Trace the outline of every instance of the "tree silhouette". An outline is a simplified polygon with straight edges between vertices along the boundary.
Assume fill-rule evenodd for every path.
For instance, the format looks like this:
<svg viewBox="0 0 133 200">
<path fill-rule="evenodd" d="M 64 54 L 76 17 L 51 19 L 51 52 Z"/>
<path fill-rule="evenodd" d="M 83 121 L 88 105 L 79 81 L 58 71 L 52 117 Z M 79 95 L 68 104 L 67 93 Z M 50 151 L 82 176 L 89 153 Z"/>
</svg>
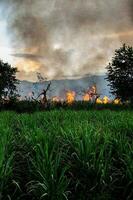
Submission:
<svg viewBox="0 0 133 200">
<path fill-rule="evenodd" d="M 124 101 L 128 100 L 132 102 L 133 100 L 133 47 L 127 46 L 124 43 L 123 46 L 115 51 L 115 54 L 113 58 L 112 57 L 112 62 L 106 67 L 107 69 L 107 78 L 105 78 L 109 81 L 109 85 L 111 89 L 112 94 L 119 98 L 124 102 Z"/>
<path fill-rule="evenodd" d="M 1 59 L 0 61 L 0 99 L 9 97 L 9 98 L 13 97 L 13 95 L 15 94 L 16 88 L 16 84 L 18 83 L 18 79 L 17 81 L 16 76 L 17 68 L 10 67 L 12 66 L 7 63 L 4 63 Z"/>
<path fill-rule="evenodd" d="M 51 84 L 51 80 L 49 84 L 48 84 L 46 89 L 43 89 L 43 92 L 40 94 L 39 95 L 37 98 L 38 98 L 42 95 L 43 95 L 43 99 L 41 100 L 43 100 L 43 104 L 46 104 L 48 102 L 47 97 L 47 92 L 49 91 Z"/>
</svg>

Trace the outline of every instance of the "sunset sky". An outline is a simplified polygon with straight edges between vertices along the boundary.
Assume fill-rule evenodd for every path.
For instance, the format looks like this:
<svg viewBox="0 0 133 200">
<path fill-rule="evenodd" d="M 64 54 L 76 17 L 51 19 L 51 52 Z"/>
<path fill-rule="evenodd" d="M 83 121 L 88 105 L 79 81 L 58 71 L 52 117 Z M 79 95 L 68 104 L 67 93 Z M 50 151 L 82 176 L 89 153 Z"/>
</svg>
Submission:
<svg viewBox="0 0 133 200">
<path fill-rule="evenodd" d="M 18 67 L 19 72 L 17 76 L 19 79 L 24 80 L 36 81 L 36 72 L 40 72 L 41 74 L 49 79 L 58 79 L 81 76 L 81 77 L 87 74 L 104 74 L 106 65 L 110 61 L 115 49 L 120 47 L 122 43 L 133 45 L 133 0 L 0 0 L 0 58 L 14 66 Z"/>
</svg>

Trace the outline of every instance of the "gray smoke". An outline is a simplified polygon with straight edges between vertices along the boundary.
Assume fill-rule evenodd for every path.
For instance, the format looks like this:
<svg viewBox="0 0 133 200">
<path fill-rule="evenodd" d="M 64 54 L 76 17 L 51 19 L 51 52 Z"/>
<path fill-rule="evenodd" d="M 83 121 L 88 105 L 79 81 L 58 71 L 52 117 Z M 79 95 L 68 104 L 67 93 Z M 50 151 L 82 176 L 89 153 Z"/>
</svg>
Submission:
<svg viewBox="0 0 133 200">
<path fill-rule="evenodd" d="M 132 27 L 133 23 L 133 0 L 104 0 L 100 1 L 94 0 L 68 0 L 64 1 L 60 0 L 1 0 L 0 5 L 3 9 L 3 13 L 8 23 L 9 37 L 10 37 L 13 50 L 12 56 L 14 57 L 14 60 L 20 71 L 19 78 L 23 79 L 25 77 L 31 80 L 35 80 L 36 74 L 35 72 L 38 71 L 49 78 L 60 78 L 64 76 L 75 76 L 80 74 L 81 76 L 88 73 L 96 74 L 105 72 L 105 67 L 111 58 L 115 49 L 119 47 L 123 43 L 133 44 L 133 31 Z"/>
<path fill-rule="evenodd" d="M 131 0 L 129 0 L 129 4 L 130 16 L 133 24 L 133 1 Z"/>
</svg>

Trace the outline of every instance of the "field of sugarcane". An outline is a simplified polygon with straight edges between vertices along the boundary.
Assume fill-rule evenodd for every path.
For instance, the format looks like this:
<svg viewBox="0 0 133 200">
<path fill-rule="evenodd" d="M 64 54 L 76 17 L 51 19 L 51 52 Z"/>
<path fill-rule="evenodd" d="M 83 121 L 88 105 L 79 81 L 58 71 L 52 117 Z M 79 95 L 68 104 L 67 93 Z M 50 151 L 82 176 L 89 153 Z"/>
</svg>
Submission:
<svg viewBox="0 0 133 200">
<path fill-rule="evenodd" d="M 40 112 L 36 112 L 32 114 L 20 114 L 13 112 L 0 112 L 0 199 L 5 200 L 27 200 L 25 199 L 36 200 L 42 199 L 51 200 L 133 200 L 133 110 L 119 110 L 115 111 L 105 110 L 81 110 L 77 111 L 67 110 L 55 110 Z"/>
</svg>

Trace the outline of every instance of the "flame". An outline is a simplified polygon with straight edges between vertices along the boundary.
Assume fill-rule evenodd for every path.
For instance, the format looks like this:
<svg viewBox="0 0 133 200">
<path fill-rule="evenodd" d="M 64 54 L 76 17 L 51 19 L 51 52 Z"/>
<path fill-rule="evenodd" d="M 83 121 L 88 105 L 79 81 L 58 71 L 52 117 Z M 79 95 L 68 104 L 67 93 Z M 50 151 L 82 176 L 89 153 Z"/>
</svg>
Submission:
<svg viewBox="0 0 133 200">
<path fill-rule="evenodd" d="M 94 85 L 91 87 L 90 88 L 87 93 L 89 94 L 91 100 L 92 99 L 94 98 L 92 97 L 96 97 L 97 90 L 96 85 Z"/>
<path fill-rule="evenodd" d="M 97 98 L 96 101 L 97 104 L 102 104 L 104 102 L 99 98 Z"/>
<path fill-rule="evenodd" d="M 110 102 L 109 98 L 106 96 L 104 96 L 102 100 L 103 104 L 106 104 Z"/>
<path fill-rule="evenodd" d="M 83 96 L 83 101 L 89 101 L 93 99 L 93 98 L 97 98 L 96 97 L 97 90 L 96 85 L 94 85 L 90 87 Z"/>
<path fill-rule="evenodd" d="M 76 93 L 74 92 L 76 91 L 67 91 L 66 96 L 66 101 L 68 104 L 72 104 L 75 100 Z"/>
<path fill-rule="evenodd" d="M 106 104 L 110 103 L 110 101 L 108 97 L 106 96 L 104 96 L 103 99 L 99 98 L 96 99 L 96 103 L 99 104 Z"/>
<path fill-rule="evenodd" d="M 90 95 L 86 93 L 86 94 L 83 95 L 83 101 L 89 101 L 90 99 Z"/>
<path fill-rule="evenodd" d="M 96 103 L 99 104 L 107 104 L 112 103 L 117 104 L 121 104 L 121 100 L 117 98 L 118 99 L 112 100 L 114 101 L 110 100 L 107 96 L 104 96 L 103 99 L 99 98 L 97 98 Z"/>
<path fill-rule="evenodd" d="M 118 99 L 116 99 L 112 102 L 115 104 L 120 104 L 121 102 L 121 100 L 117 98 Z"/>
<path fill-rule="evenodd" d="M 92 103 L 101 104 L 107 104 L 111 103 L 116 104 L 122 104 L 121 100 L 119 98 L 113 99 L 115 100 L 110 100 L 108 96 L 104 96 L 103 98 L 100 98 L 97 93 L 97 89 L 96 85 L 94 85 L 92 86 L 86 90 L 86 91 L 82 97 L 83 99 L 83 101 L 87 101 L 87 102 L 91 101 Z M 51 98 L 51 102 L 58 102 L 63 103 L 65 100 L 68 104 L 72 104 L 75 100 L 76 92 L 71 90 L 68 90 L 66 93 L 66 99 L 62 98 L 59 96 L 54 96 Z M 34 99 L 31 97 L 34 97 L 34 93 L 33 91 L 29 91 L 28 96 L 25 98 L 29 97 L 29 99 Z M 45 103 L 44 95 L 41 95 L 40 97 L 40 101 L 43 103 Z M 21 98 L 17 99 L 21 101 L 23 99 Z M 128 104 L 129 102 L 130 101 L 125 102 Z"/>
</svg>

